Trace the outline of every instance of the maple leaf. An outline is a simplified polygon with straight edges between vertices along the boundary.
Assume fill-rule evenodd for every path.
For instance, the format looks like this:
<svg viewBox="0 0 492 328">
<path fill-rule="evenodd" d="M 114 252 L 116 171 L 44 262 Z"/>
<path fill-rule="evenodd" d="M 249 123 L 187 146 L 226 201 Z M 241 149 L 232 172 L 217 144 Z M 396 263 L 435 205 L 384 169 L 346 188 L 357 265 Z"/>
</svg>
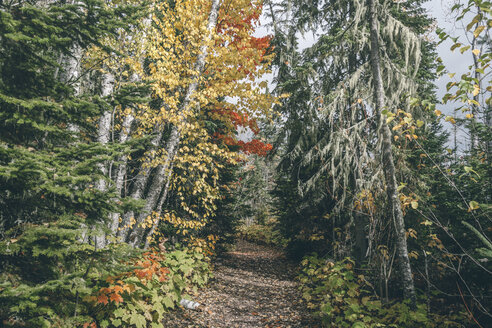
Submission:
<svg viewBox="0 0 492 328">
<path fill-rule="evenodd" d="M 110 300 L 116 302 L 114 303 L 119 303 L 123 302 L 123 299 L 120 294 L 116 293 L 114 293 L 110 295 Z"/>
<path fill-rule="evenodd" d="M 105 305 L 108 304 L 108 297 L 106 295 L 102 294 L 100 294 L 97 298 L 97 303 L 100 303 Z"/>
</svg>

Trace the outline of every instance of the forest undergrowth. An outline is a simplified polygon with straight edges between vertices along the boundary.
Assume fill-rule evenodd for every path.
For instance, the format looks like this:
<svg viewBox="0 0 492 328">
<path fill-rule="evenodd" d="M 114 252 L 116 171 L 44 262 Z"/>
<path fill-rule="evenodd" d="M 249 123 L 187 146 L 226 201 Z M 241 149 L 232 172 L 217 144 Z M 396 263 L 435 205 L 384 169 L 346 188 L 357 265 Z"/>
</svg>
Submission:
<svg viewBox="0 0 492 328">
<path fill-rule="evenodd" d="M 492 269 L 492 214 L 491 3 L 484 0 L 456 0 L 445 9 L 456 27 L 448 32 L 423 9 L 424 0 L 328 0 L 306 1 L 276 0 L 13 0 L 0 2 L 0 327 L 119 327 L 140 328 L 198 324 L 203 326 L 274 327 L 489 327 L 492 321 L 491 281 Z M 193 299 L 202 300 L 211 312 L 193 312 L 182 305 Z M 463 72 L 446 66 L 446 56 L 452 54 L 466 64 Z M 306 35 L 314 36 L 307 46 Z"/>
</svg>

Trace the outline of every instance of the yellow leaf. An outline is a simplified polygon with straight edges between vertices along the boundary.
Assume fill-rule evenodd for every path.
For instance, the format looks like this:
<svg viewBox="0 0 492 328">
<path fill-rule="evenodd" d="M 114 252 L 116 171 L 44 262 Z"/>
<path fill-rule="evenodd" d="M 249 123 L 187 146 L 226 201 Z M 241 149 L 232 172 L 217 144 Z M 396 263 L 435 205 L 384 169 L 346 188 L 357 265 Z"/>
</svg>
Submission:
<svg viewBox="0 0 492 328">
<path fill-rule="evenodd" d="M 469 203 L 469 207 L 471 210 L 475 210 L 479 208 L 479 206 L 478 202 L 474 201 L 470 201 Z"/>
<path fill-rule="evenodd" d="M 454 124 L 456 123 L 455 119 L 451 116 L 446 116 L 445 120 L 446 122 L 450 122 L 450 123 Z"/>
<path fill-rule="evenodd" d="M 437 115 L 438 117 L 442 115 L 442 112 L 439 110 L 435 110 L 436 117 Z"/>
<path fill-rule="evenodd" d="M 478 56 L 480 54 L 480 50 L 479 49 L 476 49 L 472 50 L 472 53 L 476 56 Z"/>
<path fill-rule="evenodd" d="M 433 224 L 432 222 L 426 219 L 425 221 L 421 222 L 422 225 L 429 226 Z"/>
<path fill-rule="evenodd" d="M 479 86 L 475 84 L 474 87 L 473 92 L 473 96 L 477 96 L 478 95 L 480 91 L 480 87 Z"/>
<path fill-rule="evenodd" d="M 477 27 L 473 34 L 476 39 L 485 28 L 485 26 L 483 25 L 481 25 Z"/>
</svg>

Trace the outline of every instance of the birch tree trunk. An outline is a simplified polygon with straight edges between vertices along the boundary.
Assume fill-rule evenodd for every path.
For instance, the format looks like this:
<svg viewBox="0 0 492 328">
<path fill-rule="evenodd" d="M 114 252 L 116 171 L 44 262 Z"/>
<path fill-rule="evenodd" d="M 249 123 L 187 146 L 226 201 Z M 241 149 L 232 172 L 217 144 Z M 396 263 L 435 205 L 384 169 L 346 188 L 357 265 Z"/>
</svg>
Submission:
<svg viewBox="0 0 492 328">
<path fill-rule="evenodd" d="M 108 144 L 110 139 L 111 125 L 112 112 L 108 110 L 104 111 L 100 118 L 98 123 L 97 142 L 98 142 L 104 145 Z M 101 92 L 101 97 L 109 97 L 113 93 L 114 85 L 114 76 L 109 73 L 103 75 L 102 79 Z M 103 234 L 94 237 L 95 243 L 97 248 L 103 248 L 106 244 L 106 236 Z M 107 190 L 106 180 L 100 178 L 96 183 L 96 187 L 99 191 L 103 192 Z M 106 176 L 108 175 L 108 167 L 106 163 L 99 163 L 97 166 L 103 175 Z"/>
<path fill-rule="evenodd" d="M 171 165 L 178 150 L 181 138 L 181 134 L 177 126 L 172 126 L 171 134 L 166 145 L 166 158 L 163 164 L 159 165 L 157 168 L 147 196 L 145 200 L 146 202 L 144 207 L 136 221 L 137 226 L 132 230 L 128 238 L 128 242 L 133 246 L 137 246 L 141 244 L 145 229 L 140 225 L 156 207 L 162 191 L 167 196 L 169 185 L 167 182 L 171 175 L 170 173 Z M 180 105 L 180 113 L 188 108 L 198 87 L 198 79 L 195 80 L 189 84 L 183 101 Z M 210 35 L 214 29 L 217 23 L 218 12 L 219 8 L 219 0 L 212 0 L 211 8 L 207 25 L 207 30 Z M 205 65 L 205 60 L 208 53 L 208 45 L 204 43 L 201 47 L 195 66 L 198 78 L 202 73 Z"/>
<path fill-rule="evenodd" d="M 168 195 L 173 167 L 173 163 L 172 163 L 168 173 L 167 182 L 161 195 L 158 203 L 156 207 L 156 212 L 161 213 L 162 213 L 162 207 L 164 203 L 167 199 L 167 195 Z M 145 239 L 144 249 L 148 248 L 152 237 L 159 224 L 160 217 L 159 216 L 159 220 L 157 220 L 153 223 L 151 228 L 145 237 L 144 241 Z"/>
<path fill-rule="evenodd" d="M 136 200 L 139 200 L 143 198 L 144 191 L 150 176 L 151 168 L 149 163 L 143 163 L 140 168 L 135 179 L 130 197 Z M 118 231 L 117 236 L 121 238 L 125 241 L 129 230 L 130 229 L 129 224 L 132 218 L 134 218 L 135 214 L 132 210 L 124 215 L 122 219 L 121 230 Z M 156 135 L 154 137 L 151 142 L 151 146 L 150 150 L 157 150 L 162 138 L 162 130 L 160 126 L 158 126 Z"/>
<path fill-rule="evenodd" d="M 108 110 L 104 111 L 100 118 L 98 123 L 98 127 L 97 142 L 98 142 L 104 145 L 108 144 L 110 137 L 112 112 Z M 101 97 L 106 97 L 110 96 L 113 92 L 114 82 L 114 76 L 109 73 L 103 75 L 102 81 L 101 92 Z M 96 184 L 96 188 L 101 191 L 106 191 L 106 184 L 104 179 L 100 179 Z M 104 176 L 108 174 L 108 170 L 107 166 L 101 163 L 98 166 Z"/>
<path fill-rule="evenodd" d="M 383 170 L 385 175 L 387 196 L 391 206 L 393 219 L 395 227 L 396 241 L 396 246 L 399 258 L 399 262 L 403 285 L 404 297 L 410 300 L 412 305 L 415 306 L 415 291 L 408 251 L 405 230 L 403 214 L 397 190 L 397 182 L 395 174 L 395 168 L 392 150 L 392 139 L 391 132 L 385 119 L 379 115 L 382 137 L 382 152 Z M 371 44 L 370 55 L 371 67 L 374 86 L 375 110 L 382 110 L 386 107 L 385 100 L 385 96 L 381 73 L 381 67 L 378 26 L 376 7 L 376 0 L 369 0 L 370 12 L 370 40 Z"/>
<path fill-rule="evenodd" d="M 62 60 L 62 65 L 64 68 L 63 74 L 60 74 L 60 79 L 64 82 L 68 84 L 73 86 L 75 96 L 80 96 L 81 92 L 80 69 L 80 62 L 82 54 L 82 48 L 78 44 L 74 44 L 71 55 L 69 56 L 65 56 Z M 75 133 L 79 132 L 80 130 L 78 126 L 72 123 L 68 123 L 68 130 Z"/>
</svg>

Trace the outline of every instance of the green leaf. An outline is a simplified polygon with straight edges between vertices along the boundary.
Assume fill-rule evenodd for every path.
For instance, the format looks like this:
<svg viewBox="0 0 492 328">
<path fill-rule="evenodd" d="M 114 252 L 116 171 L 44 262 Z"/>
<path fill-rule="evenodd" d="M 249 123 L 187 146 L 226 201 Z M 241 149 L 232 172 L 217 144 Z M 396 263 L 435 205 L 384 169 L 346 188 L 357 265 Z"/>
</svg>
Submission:
<svg viewBox="0 0 492 328">
<path fill-rule="evenodd" d="M 413 201 L 411 202 L 411 206 L 413 209 L 417 209 L 418 207 L 418 202 L 417 201 Z"/>
<path fill-rule="evenodd" d="M 461 46 L 461 43 L 456 43 L 452 46 L 451 46 L 450 50 L 453 51 L 457 48 Z M 439 71 L 439 66 L 437 70 Z"/>
<path fill-rule="evenodd" d="M 130 324 L 134 324 L 137 328 L 145 328 L 147 323 L 147 322 L 146 318 L 143 315 L 136 313 L 130 317 Z"/>
<path fill-rule="evenodd" d="M 408 184 L 405 183 L 401 183 L 397 188 L 397 192 L 399 192 Z"/>
<path fill-rule="evenodd" d="M 467 46 L 465 46 L 460 49 L 460 53 L 462 54 L 466 51 L 472 47 L 469 45 Z"/>
<path fill-rule="evenodd" d="M 170 297 L 168 296 L 164 297 L 163 297 L 162 301 L 163 305 L 167 308 L 174 308 L 174 303 Z"/>
<path fill-rule="evenodd" d="M 352 326 L 352 328 L 366 328 L 366 325 L 362 322 L 359 321 L 355 322 Z"/>
<path fill-rule="evenodd" d="M 473 26 L 474 25 L 479 22 L 481 18 L 481 14 L 477 14 L 470 22 L 466 27 L 466 30 L 469 31 Z"/>
<path fill-rule="evenodd" d="M 124 315 L 126 311 L 122 308 L 117 308 L 113 313 L 113 314 L 116 318 L 120 318 Z"/>
</svg>

